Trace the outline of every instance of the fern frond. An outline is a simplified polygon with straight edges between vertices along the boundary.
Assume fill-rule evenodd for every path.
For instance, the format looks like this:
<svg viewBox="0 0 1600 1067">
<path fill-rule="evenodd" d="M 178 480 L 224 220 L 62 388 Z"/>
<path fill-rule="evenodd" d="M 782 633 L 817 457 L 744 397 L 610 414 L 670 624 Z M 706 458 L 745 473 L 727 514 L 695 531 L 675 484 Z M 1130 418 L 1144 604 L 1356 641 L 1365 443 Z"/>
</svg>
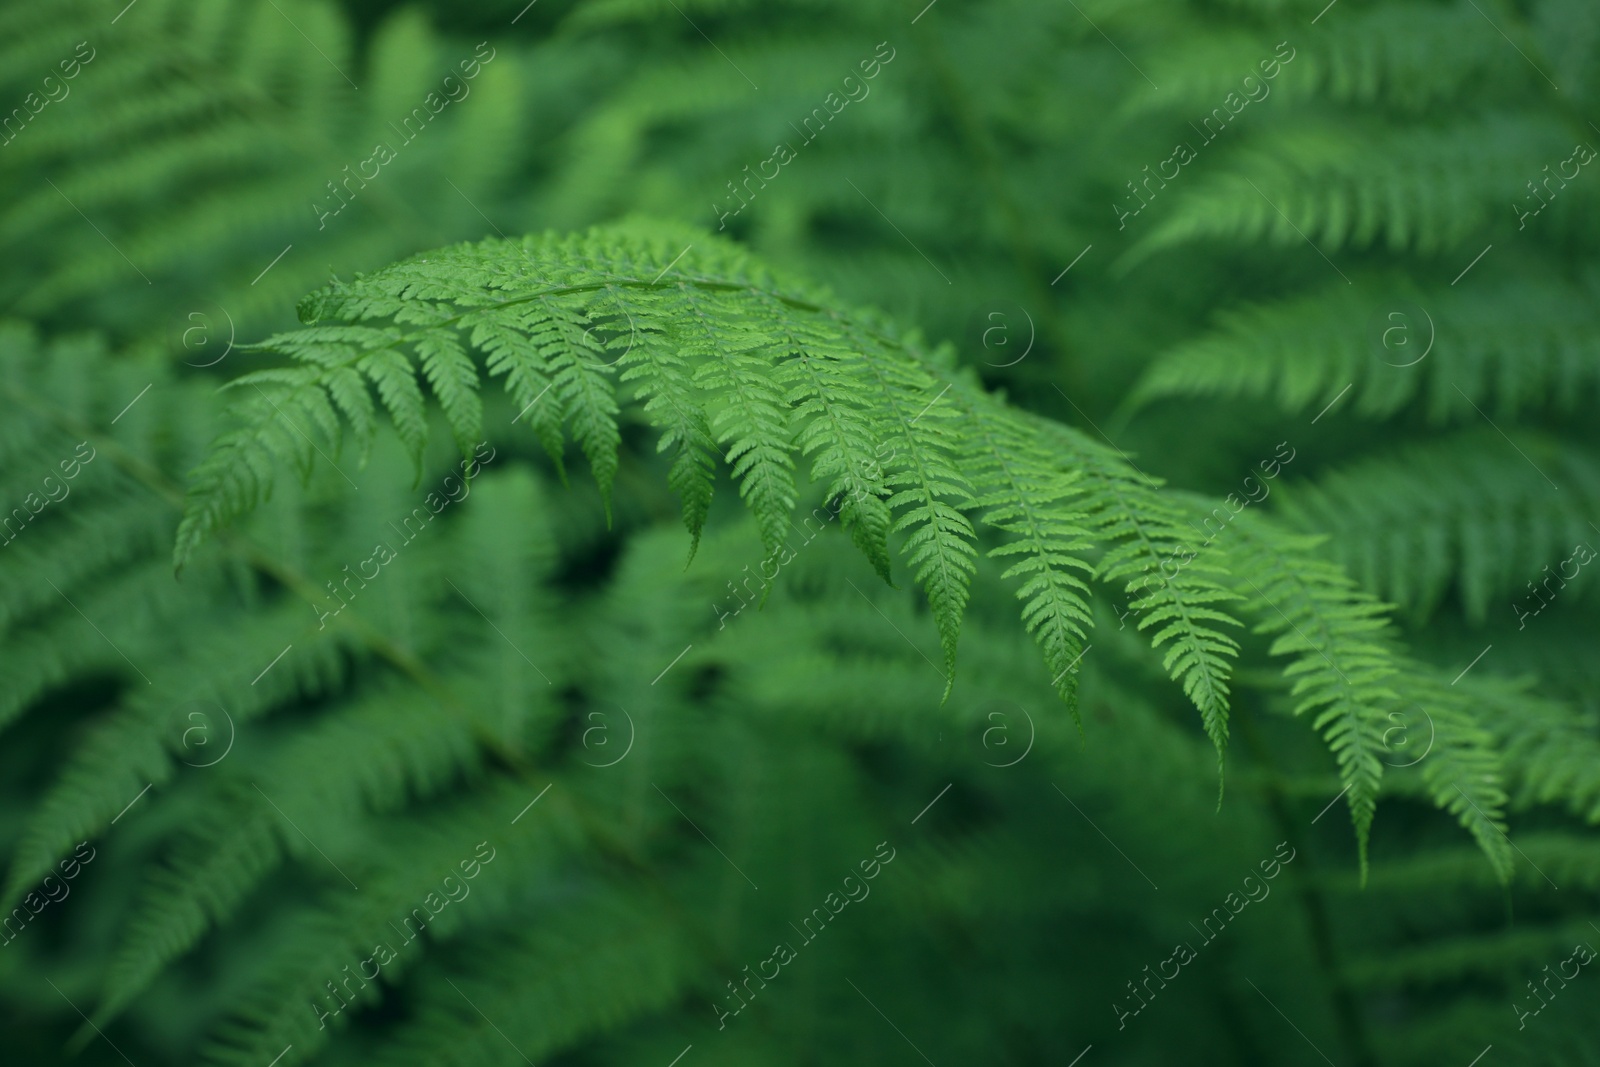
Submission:
<svg viewBox="0 0 1600 1067">
<path fill-rule="evenodd" d="M 762 300 L 770 328 L 782 336 L 789 354 L 794 357 L 798 380 L 787 398 L 800 425 L 795 436 L 798 450 L 812 459 L 813 478 L 824 481 L 829 498 L 840 500 L 840 513 L 856 544 L 885 582 L 891 581 L 888 539 L 893 519 L 882 467 L 887 444 L 878 440 L 881 420 L 858 390 L 848 367 L 855 352 L 820 323 L 796 322 L 783 313 L 782 305 L 773 297 Z"/>
<path fill-rule="evenodd" d="M 315 812 L 319 822 L 350 822 L 364 811 L 391 812 L 441 792 L 451 781 L 477 764 L 477 751 L 467 722 L 441 714 L 428 694 L 384 692 L 299 735 L 245 775 L 230 780 L 150 880 L 106 975 L 102 1000 L 95 1017 L 102 1024 L 126 1006 L 169 963 L 192 947 L 207 929 L 230 921 L 249 893 L 289 855 L 317 862 L 296 826 L 261 799 L 296 812 Z M 311 826 L 312 841 L 345 836 Z"/>
<path fill-rule="evenodd" d="M 367 1062 L 400 1067 L 423 1055 L 430 1063 L 463 1067 L 491 1062 L 507 1054 L 507 1042 L 525 1057 L 546 1056 L 670 1006 L 691 980 L 698 954 L 679 928 L 677 917 L 658 902 L 605 885 L 588 885 L 583 900 L 561 906 L 515 937 L 462 946 L 461 955 L 472 967 L 453 976 L 431 975 L 418 993 L 420 1001 L 414 1021 L 398 1029 Z M 499 976 L 514 974 L 529 976 L 511 985 Z M 620 973 L 631 977 L 621 988 L 615 980 Z M 504 1020 L 498 1027 L 484 1020 Z"/>
<path fill-rule="evenodd" d="M 1546 926 L 1501 930 L 1475 936 L 1453 938 L 1419 948 L 1385 953 L 1382 960 L 1370 957 L 1352 961 L 1349 967 L 1350 977 L 1362 988 L 1377 989 L 1392 988 L 1407 984 L 1440 984 L 1469 975 L 1491 978 L 1503 975 L 1507 969 L 1538 971 L 1538 965 L 1569 951 L 1573 944 L 1592 940 L 1593 930 L 1586 922 L 1574 921 L 1559 927 Z"/>
<path fill-rule="evenodd" d="M 973 506 L 971 483 L 958 471 L 957 443 L 939 429 L 942 423 L 952 419 L 952 411 L 938 406 L 942 396 L 935 395 L 919 413 L 911 415 L 907 399 L 927 376 L 876 362 L 871 367 L 873 384 L 900 434 L 890 440 L 896 449 L 883 481 L 892 494 L 886 503 L 889 511 L 902 510 L 889 533 L 906 533 L 906 553 L 915 578 L 927 593 L 940 634 L 947 680 L 946 699 L 953 681 L 960 619 L 967 603 L 975 553 L 975 532 L 964 511 Z M 916 428 L 917 421 L 932 416 L 927 428 Z"/>
<path fill-rule="evenodd" d="M 1489 100 L 1502 99 L 1536 81 L 1532 72 L 1505 62 L 1505 39 L 1478 13 L 1464 7 L 1442 7 L 1429 4 L 1401 4 L 1346 12 L 1346 17 L 1327 26 L 1327 40 L 1308 50 L 1304 67 L 1290 72 L 1290 79 L 1314 82 L 1328 100 L 1351 103 L 1380 103 L 1415 113 L 1442 99 L 1459 99 L 1464 92 Z"/>
<path fill-rule="evenodd" d="M 1566 704 L 1529 692 L 1527 684 L 1488 677 L 1469 678 L 1475 701 L 1481 705 L 1481 723 L 1495 735 L 1503 749 L 1513 807 L 1524 810 L 1535 804 L 1560 805 L 1590 825 L 1600 823 L 1600 723 L 1592 712 L 1580 712 Z"/>
<path fill-rule="evenodd" d="M 1486 426 L 1403 447 L 1394 456 L 1370 459 L 1324 476 L 1317 483 L 1289 485 L 1282 490 L 1279 513 L 1293 526 L 1330 535 L 1324 551 L 1340 561 L 1366 587 L 1408 611 L 1417 620 L 1427 619 L 1448 589 L 1457 588 L 1468 619 L 1481 624 L 1489 615 L 1491 600 L 1505 599 L 1495 614 L 1504 624 L 1541 609 L 1546 599 L 1574 584 L 1576 598 L 1588 583 L 1580 567 L 1571 575 L 1559 575 L 1559 566 L 1578 546 L 1593 541 L 1600 512 L 1585 503 L 1600 498 L 1600 467 L 1576 449 L 1559 447 L 1550 439 L 1520 432 L 1511 441 Z M 1538 581 L 1558 577 L 1560 585 L 1535 595 Z M 1538 472 L 1545 471 L 1563 491 L 1556 491 Z"/>
<path fill-rule="evenodd" d="M 1129 266 L 1164 248 L 1205 238 L 1287 245 L 1312 241 L 1325 253 L 1384 244 L 1392 252 L 1414 251 L 1429 256 L 1456 245 L 1485 224 L 1491 210 L 1503 211 L 1505 191 L 1520 188 L 1529 159 L 1562 158 L 1571 153 L 1570 132 L 1561 122 L 1531 112 L 1472 119 L 1453 128 L 1423 130 L 1408 126 L 1379 130 L 1373 122 L 1358 126 L 1306 123 L 1274 133 L 1270 149 L 1242 149 L 1234 154 L 1232 169 L 1218 176 L 1193 179 L 1195 185 L 1177 193 L 1177 204 L 1164 208 L 1158 199 L 1149 205 L 1165 219 L 1124 254 L 1119 262 Z"/>
<path fill-rule="evenodd" d="M 1500 742 L 1483 723 L 1473 690 L 1445 681 L 1442 673 L 1416 661 L 1403 660 L 1401 673 L 1389 680 L 1399 694 L 1398 708 L 1385 716 L 1389 723 L 1379 739 L 1387 753 L 1380 759 L 1399 774 L 1415 766 L 1423 781 L 1429 797 L 1440 810 L 1450 813 L 1473 836 L 1499 882 L 1510 883 L 1516 862 L 1504 815 L 1509 802 Z M 1426 745 L 1419 750 L 1425 724 L 1427 731 Z"/>
<path fill-rule="evenodd" d="M 304 641 L 309 615 L 300 605 L 265 614 L 248 625 L 205 630 L 206 658 L 194 661 L 177 654 L 154 668 L 163 685 L 131 687 L 121 706 L 82 741 L 24 827 L 0 899 L 13 900 L 45 874 L 76 843 L 101 834 L 147 789 L 161 787 L 177 773 L 183 734 L 192 724 L 182 714 L 189 706 L 188 694 L 222 695 L 236 730 L 276 703 L 300 694 L 316 695 L 342 671 L 338 643 L 316 644 L 279 664 L 254 686 L 237 665 L 256 661 L 262 650 Z M 190 655 L 203 645 L 196 636 Z"/>
<path fill-rule="evenodd" d="M 1134 404 L 1165 397 L 1208 395 L 1268 399 L 1289 413 L 1322 407 L 1349 386 L 1355 386 L 1348 402 L 1358 414 L 1372 419 L 1390 416 L 1419 400 L 1434 423 L 1481 420 L 1483 411 L 1499 419 L 1547 407 L 1569 411 L 1600 392 L 1600 315 L 1596 311 L 1600 276 L 1585 274 L 1573 281 L 1530 263 L 1527 278 L 1480 280 L 1470 276 L 1455 287 L 1422 290 L 1403 278 L 1360 279 L 1354 287 L 1338 284 L 1263 306 L 1248 307 L 1219 314 L 1215 330 L 1160 355 L 1134 391 Z"/>
<path fill-rule="evenodd" d="M 1536 75 L 1505 63 L 1505 40 L 1471 8 L 1409 3 L 1341 12 L 1341 18 L 1318 22 L 1315 39 L 1278 32 L 1292 59 L 1287 63 L 1275 63 L 1273 37 L 1253 26 L 1203 26 L 1191 38 L 1174 34 L 1159 61 L 1161 88 L 1136 84 L 1122 111 L 1134 117 L 1167 110 L 1189 118 L 1204 115 L 1231 93 L 1251 99 L 1251 109 L 1275 97 L 1281 102 L 1267 107 L 1303 106 L 1312 98 L 1347 104 L 1385 104 L 1391 111 L 1418 112 L 1444 98 L 1460 101 L 1464 95 L 1495 101 L 1525 88 Z"/>
<path fill-rule="evenodd" d="M 372 844 L 349 842 L 340 866 L 359 877 L 359 891 L 342 884 L 330 894 L 323 909 L 297 909 L 262 963 L 259 980 L 216 1033 L 207 1054 L 218 1064 L 250 1062 L 270 1046 L 275 1056 L 293 1043 L 296 1063 L 313 1057 L 349 1020 L 348 1007 L 375 1004 L 381 999 L 381 983 L 350 979 L 381 943 L 390 949 L 381 977 L 391 982 L 413 967 L 427 947 L 460 932 L 462 911 L 479 912 L 485 907 L 484 888 L 493 891 L 492 877 L 512 877 L 517 866 L 525 877 L 535 877 L 538 860 L 551 860 L 552 832 L 549 821 L 560 808 L 552 804 L 544 820 L 513 836 L 484 830 L 481 811 L 471 804 L 468 816 L 459 805 L 427 819 L 399 819 L 384 842 L 407 857 L 403 867 L 361 856 L 372 852 Z M 476 841 L 485 841 L 494 858 L 478 875 L 461 902 L 446 902 L 441 881 L 447 874 L 462 882 L 457 863 L 473 860 Z M 415 910 L 420 913 L 408 926 L 400 923 Z M 505 807 L 513 799 L 500 790 Z"/>
<path fill-rule="evenodd" d="M 965 429 L 979 450 L 973 468 L 981 480 L 1003 486 L 1005 491 L 976 498 L 974 507 L 987 508 L 982 521 L 1015 539 L 990 551 L 990 557 L 1009 559 L 1021 556 L 1003 572 L 1002 579 L 1025 578 L 1016 595 L 1024 604 L 1023 619 L 1044 653 L 1057 692 L 1077 717 L 1076 676 L 1071 673 L 1081 654 L 1092 617 L 1087 599 L 1088 587 L 1080 575 L 1094 574 L 1094 567 L 1076 554 L 1094 547 L 1087 528 L 1095 523 L 1091 512 L 1077 499 L 1084 491 L 1077 474 L 1060 458 L 1047 450 L 1031 427 L 998 403 L 962 395 L 955 401 L 964 407 Z"/>
<path fill-rule="evenodd" d="M 1107 450 L 1064 428 L 1055 428 L 1051 437 L 1084 466 L 1087 497 L 1084 503 L 1094 516 L 1093 536 L 1102 541 L 1114 542 L 1097 563 L 1096 577 L 1124 583 L 1130 609 L 1139 613 L 1138 630 L 1156 629 L 1149 639 L 1155 649 L 1169 643 L 1162 665 L 1200 711 L 1204 727 L 1218 752 L 1219 774 L 1227 738 L 1230 662 L 1239 652 L 1238 643 L 1218 627 L 1240 623 L 1218 606 L 1240 598 L 1221 581 L 1225 574 L 1214 559 L 1197 562 L 1204 550 L 1181 504 L 1160 494 L 1159 483 L 1139 470 L 1129 471 Z"/>
<path fill-rule="evenodd" d="M 1313 713 L 1312 727 L 1322 735 L 1338 762 L 1356 834 L 1362 879 L 1367 874 L 1367 848 L 1382 773 L 1386 716 L 1400 696 L 1393 687 L 1400 667 L 1389 645 L 1385 607 L 1357 589 L 1338 567 L 1309 557 L 1318 538 L 1274 534 L 1255 515 L 1237 514 L 1222 546 L 1235 563 L 1232 571 L 1253 613 L 1260 618 L 1255 632 L 1275 635 L 1269 653 L 1294 657 L 1284 674 L 1293 679 L 1294 715 Z"/>
<path fill-rule="evenodd" d="M 200 12 L 183 0 L 147 0 L 108 30 L 104 9 L 89 0 L 66 1 L 19 19 L 18 35 L 39 42 L 51 65 L 80 41 L 92 42 L 93 58 L 70 84 L 71 96 L 3 147 L 0 171 L 22 191 L 0 210 L 0 245 L 39 266 L 5 280 L 7 302 L 28 313 L 56 315 L 72 305 L 102 307 L 113 289 L 124 303 L 115 317 L 152 332 L 196 292 L 228 294 L 222 311 L 245 332 L 274 321 L 285 303 L 324 279 L 330 260 L 376 266 L 415 249 L 418 234 L 431 243 L 476 233 L 509 192 L 507 167 L 516 152 L 475 152 L 480 143 L 514 144 L 527 119 L 517 56 L 441 39 L 418 11 L 384 19 L 361 48 L 349 16 L 326 0 L 216 0 Z M 82 223 L 93 218 L 115 247 Z"/>
</svg>

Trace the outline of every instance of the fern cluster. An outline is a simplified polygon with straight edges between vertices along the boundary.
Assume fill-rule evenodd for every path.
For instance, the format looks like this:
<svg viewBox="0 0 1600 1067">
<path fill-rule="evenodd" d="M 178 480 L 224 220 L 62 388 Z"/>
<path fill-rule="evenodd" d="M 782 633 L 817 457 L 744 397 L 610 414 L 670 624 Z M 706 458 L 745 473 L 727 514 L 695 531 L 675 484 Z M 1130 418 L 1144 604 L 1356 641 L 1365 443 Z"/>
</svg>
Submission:
<svg viewBox="0 0 1600 1067">
<path fill-rule="evenodd" d="M 0 105 L 23 109 L 0 137 L 4 315 L 0 330 L 0 835 L 6 842 L 0 996 L 23 1023 L 7 1047 L 18 1062 L 292 1064 L 963 1062 L 1278 1062 L 1303 1039 L 1338 1064 L 1593 1063 L 1593 1034 L 1576 988 L 1518 1030 L 1527 982 L 1593 934 L 1600 790 L 1592 577 L 1561 565 L 1600 535 L 1595 432 L 1581 416 L 1597 385 L 1594 174 L 1558 170 L 1594 133 L 1600 17 L 1582 0 L 1502 5 L 1347 0 L 1320 12 L 1266 0 L 966 4 L 618 0 L 402 9 L 352 0 L 0 4 Z M 1297 850 L 1274 887 L 1154 1001 L 1144 976 L 1282 842 Z M 880 42 L 894 62 L 733 215 L 728 192 Z M 1277 48 L 1294 59 L 1174 177 L 1144 179 Z M 1245 505 L 1238 479 L 1280 440 L 1297 458 Z M 839 878 L 878 847 L 896 857 L 846 909 Z M 63 898 L 47 895 L 66 862 L 93 847 Z"/>
</svg>

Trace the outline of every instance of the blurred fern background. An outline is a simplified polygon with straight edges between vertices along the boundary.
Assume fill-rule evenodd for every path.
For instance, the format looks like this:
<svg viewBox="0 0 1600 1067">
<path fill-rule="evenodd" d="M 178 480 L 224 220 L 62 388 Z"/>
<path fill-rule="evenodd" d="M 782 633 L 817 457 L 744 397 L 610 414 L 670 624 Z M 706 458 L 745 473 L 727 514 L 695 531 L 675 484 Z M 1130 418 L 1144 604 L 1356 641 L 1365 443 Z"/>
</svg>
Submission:
<svg viewBox="0 0 1600 1067">
<path fill-rule="evenodd" d="M 4 1064 L 250 1065 L 1214 1064 L 1600 1064 L 1600 906 L 1600 586 L 1600 440 L 1589 412 L 1600 385 L 1600 13 L 1593 0 L 904 0 L 490 0 L 471 6 L 374 0 L 0 0 L 0 841 L 0 1047 Z"/>
</svg>

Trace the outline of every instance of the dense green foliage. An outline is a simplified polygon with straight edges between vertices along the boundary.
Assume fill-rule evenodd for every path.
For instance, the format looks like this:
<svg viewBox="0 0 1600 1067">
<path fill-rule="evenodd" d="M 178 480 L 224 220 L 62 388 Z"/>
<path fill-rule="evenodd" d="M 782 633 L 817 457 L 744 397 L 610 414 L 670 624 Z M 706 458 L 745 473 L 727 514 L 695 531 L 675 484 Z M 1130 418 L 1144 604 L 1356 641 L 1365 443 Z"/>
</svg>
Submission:
<svg viewBox="0 0 1600 1067">
<path fill-rule="evenodd" d="M 1583 415 L 1600 390 L 1600 177 L 1600 10 L 1578 0 L 1110 3 L 520 2 L 393 9 L 377 0 L 76 0 L 34 5 L 0 2 L 0 248 L 0 517 L 1 832 L 7 845 L 0 969 L 8 1062 L 109 1064 L 928 1063 L 1600 1063 L 1593 983 L 1574 944 L 1600 944 L 1600 676 L 1591 547 L 1600 536 L 1600 440 Z"/>
</svg>

